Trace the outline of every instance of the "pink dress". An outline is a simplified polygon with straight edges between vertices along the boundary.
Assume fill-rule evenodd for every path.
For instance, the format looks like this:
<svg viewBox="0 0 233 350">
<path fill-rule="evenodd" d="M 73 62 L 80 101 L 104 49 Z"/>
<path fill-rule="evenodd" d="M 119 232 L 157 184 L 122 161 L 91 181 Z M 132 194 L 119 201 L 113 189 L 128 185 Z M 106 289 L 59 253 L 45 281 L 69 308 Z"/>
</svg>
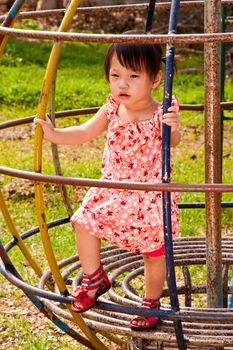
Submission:
<svg viewBox="0 0 233 350">
<path fill-rule="evenodd" d="M 114 245 L 137 253 L 151 252 L 160 249 L 164 243 L 162 201 L 162 196 L 161 192 L 151 192 L 113 189 L 97 188 L 91 188 L 87 193 L 80 208 L 74 214 L 71 219 L 72 225 L 76 222 L 85 228 L 89 233 Z M 117 116 L 118 105 L 110 94 L 107 103 L 107 107 L 108 113 L 107 117 L 109 122 L 107 140 L 103 156 L 102 169 L 103 179 L 113 180 L 157 183 L 161 182 L 161 172 L 162 166 L 161 153 L 162 141 L 157 111 L 154 112 L 150 120 L 135 122 L 130 122 L 122 120 Z M 179 197 L 179 193 L 171 193 L 172 206 L 172 223 L 173 237 L 177 234 L 179 228 L 178 209 L 176 201 Z"/>
</svg>

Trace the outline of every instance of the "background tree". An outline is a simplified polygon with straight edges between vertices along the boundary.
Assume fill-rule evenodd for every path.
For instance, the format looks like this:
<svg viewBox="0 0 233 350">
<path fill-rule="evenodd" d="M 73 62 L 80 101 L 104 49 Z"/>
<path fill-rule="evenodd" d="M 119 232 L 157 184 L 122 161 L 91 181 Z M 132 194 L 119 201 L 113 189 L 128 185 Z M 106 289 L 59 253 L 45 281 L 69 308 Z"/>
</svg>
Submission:
<svg viewBox="0 0 233 350">
<path fill-rule="evenodd" d="M 49 0 L 51 1 L 43 0 L 39 0 L 37 6 L 36 10 L 45 10 L 54 9 L 63 8 L 64 4 L 63 5 L 63 0 Z"/>
</svg>

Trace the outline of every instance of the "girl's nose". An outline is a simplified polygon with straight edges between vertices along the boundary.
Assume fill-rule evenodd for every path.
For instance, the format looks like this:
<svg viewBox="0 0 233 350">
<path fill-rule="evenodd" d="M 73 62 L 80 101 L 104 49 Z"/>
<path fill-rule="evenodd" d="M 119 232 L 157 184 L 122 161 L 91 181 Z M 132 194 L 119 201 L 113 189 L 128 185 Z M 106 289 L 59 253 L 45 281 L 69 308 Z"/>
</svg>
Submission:
<svg viewBox="0 0 233 350">
<path fill-rule="evenodd" d="M 128 80 L 126 79 L 121 79 L 120 82 L 119 86 L 120 88 L 124 88 L 128 87 Z"/>
</svg>

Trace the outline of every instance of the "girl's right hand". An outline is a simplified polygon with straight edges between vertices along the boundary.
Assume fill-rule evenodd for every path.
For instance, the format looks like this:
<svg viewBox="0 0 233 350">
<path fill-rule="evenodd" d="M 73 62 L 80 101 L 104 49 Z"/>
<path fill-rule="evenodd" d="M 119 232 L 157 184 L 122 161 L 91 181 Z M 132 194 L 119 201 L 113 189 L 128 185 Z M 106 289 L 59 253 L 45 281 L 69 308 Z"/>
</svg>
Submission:
<svg viewBox="0 0 233 350">
<path fill-rule="evenodd" d="M 49 117 L 46 114 L 46 118 L 45 120 L 37 117 L 34 118 L 33 123 L 33 129 L 35 132 L 36 126 L 37 125 L 41 125 L 42 129 L 43 129 L 44 139 L 51 141 L 52 141 L 53 137 L 55 132 L 54 127 Z"/>
</svg>

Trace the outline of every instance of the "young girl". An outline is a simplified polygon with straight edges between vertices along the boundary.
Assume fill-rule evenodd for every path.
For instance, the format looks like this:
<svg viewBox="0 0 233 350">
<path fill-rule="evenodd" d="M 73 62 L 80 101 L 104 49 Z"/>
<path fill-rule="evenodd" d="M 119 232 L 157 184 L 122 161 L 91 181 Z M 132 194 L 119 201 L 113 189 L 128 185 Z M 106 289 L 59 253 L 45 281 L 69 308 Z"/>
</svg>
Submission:
<svg viewBox="0 0 233 350">
<path fill-rule="evenodd" d="M 180 134 L 178 126 L 178 105 L 174 98 L 168 113 L 164 115 L 160 103 L 154 100 L 151 91 L 160 85 L 162 74 L 161 68 L 162 56 L 161 47 L 157 45 L 125 44 L 112 44 L 107 51 L 105 62 L 105 70 L 110 89 L 110 94 L 107 101 L 93 117 L 84 124 L 60 129 L 54 128 L 48 117 L 45 121 L 36 117 L 34 121 L 42 126 L 45 139 L 57 144 L 82 144 L 91 140 L 107 130 L 107 140 L 103 156 L 102 169 L 103 179 L 120 181 L 157 183 L 161 182 L 161 139 L 162 122 L 171 127 L 171 145 L 176 146 L 180 140 Z M 100 262 L 100 243 L 103 238 L 113 245 L 144 255 L 145 295 L 140 304 L 144 307 L 159 309 L 160 305 L 159 299 L 166 279 L 166 268 L 164 254 L 163 223 L 161 193 L 153 192 L 97 188 L 91 188 L 87 193 L 81 206 L 72 217 L 71 221 L 76 233 L 77 250 L 84 273 L 82 285 L 77 287 L 71 294 L 75 300 L 72 305 L 73 310 L 77 312 L 83 312 L 91 308 L 99 296 L 106 292 L 111 287 L 110 282 Z M 135 330 L 151 329 L 157 325 L 157 317 L 150 317 L 134 316 L 130 323 L 131 328 Z M 178 230 L 177 194 L 172 193 L 172 209 L 173 235 L 175 236 Z"/>
</svg>

